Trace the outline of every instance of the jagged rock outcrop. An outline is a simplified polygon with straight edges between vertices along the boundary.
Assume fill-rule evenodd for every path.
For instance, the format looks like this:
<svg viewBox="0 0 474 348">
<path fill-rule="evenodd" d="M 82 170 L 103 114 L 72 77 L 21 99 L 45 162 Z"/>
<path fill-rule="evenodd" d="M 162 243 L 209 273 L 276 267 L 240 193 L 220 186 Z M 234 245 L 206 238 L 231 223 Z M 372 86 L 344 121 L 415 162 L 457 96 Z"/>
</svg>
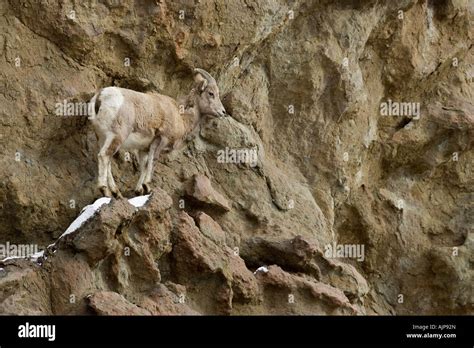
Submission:
<svg viewBox="0 0 474 348">
<path fill-rule="evenodd" d="M 2 307 L 4 313 L 39 314 L 155 315 L 162 314 L 220 314 L 265 313 L 296 314 L 305 308 L 304 313 L 331 314 L 360 314 L 363 310 L 359 303 L 352 301 L 340 289 L 325 283 L 321 277 L 286 272 L 274 263 L 265 274 L 249 269 L 246 261 L 221 238 L 224 233 L 218 223 L 201 211 L 195 220 L 187 212 L 172 207 L 171 197 L 163 190 L 157 189 L 148 198 L 145 204 L 136 206 L 126 199 L 111 201 L 98 206 L 97 211 L 74 230 L 64 235 L 35 262 L 18 259 L 4 261 L 6 275 L 0 281 L 3 296 Z M 315 257 L 306 250 L 289 250 L 290 258 L 303 258 L 311 263 L 327 262 L 318 250 L 307 247 L 320 257 Z M 338 273 L 334 273 L 340 288 L 351 287 L 350 280 Z M 297 238 L 293 241 L 309 246 L 307 241 Z M 25 284 L 30 284 L 21 293 L 15 290 Z M 297 297 L 289 302 L 288 295 Z M 361 300 L 366 291 L 356 298 Z M 30 307 L 37 299 L 39 304 Z"/>
<path fill-rule="evenodd" d="M 339 1 L 267 0 L 182 2 L 145 0 L 132 2 L 8 0 L 0 4 L 0 244 L 35 244 L 46 253 L 37 260 L 10 259 L 0 262 L 0 313 L 17 314 L 268 314 L 472 314 L 473 196 L 474 131 L 473 6 L 468 0 Z M 137 207 L 125 199 L 108 202 L 80 227 L 60 238 L 85 207 L 99 197 L 95 187 L 97 141 L 85 115 L 58 115 L 58 103 L 85 103 L 98 88 L 115 85 L 142 91 L 154 90 L 175 97 L 188 93 L 194 67 L 202 67 L 216 76 L 224 105 L 231 117 L 207 120 L 182 149 L 158 160 L 152 183 L 155 189 L 145 205 Z M 133 155 L 120 152 L 113 161 L 113 172 L 126 197 L 132 197 L 136 178 Z M 362 259 L 327 256 L 327 245 L 364 245 Z M 418 106 L 419 114 L 382 115 L 381 106 L 389 102 Z M 221 161 L 220 152 L 245 150 L 247 157 L 229 157 Z"/>
<path fill-rule="evenodd" d="M 188 190 L 188 195 L 199 203 L 206 204 L 216 208 L 219 208 L 225 211 L 230 211 L 231 207 L 227 199 L 226 200 L 220 193 L 213 189 L 212 185 L 209 179 L 202 175 L 196 175 L 193 180 Z"/>
</svg>

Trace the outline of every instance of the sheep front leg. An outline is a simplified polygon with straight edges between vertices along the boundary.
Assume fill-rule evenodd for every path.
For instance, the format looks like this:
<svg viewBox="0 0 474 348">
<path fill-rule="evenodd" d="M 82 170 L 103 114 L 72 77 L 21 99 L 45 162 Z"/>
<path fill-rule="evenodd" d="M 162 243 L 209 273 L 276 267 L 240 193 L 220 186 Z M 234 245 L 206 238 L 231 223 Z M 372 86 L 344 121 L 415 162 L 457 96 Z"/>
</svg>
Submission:
<svg viewBox="0 0 474 348">
<path fill-rule="evenodd" d="M 112 192 L 113 196 L 117 198 L 123 198 L 123 197 L 120 191 L 117 186 L 113 177 L 111 169 L 111 165 L 112 161 L 110 159 L 108 163 L 107 174 L 107 180 L 108 186 Z"/>
<path fill-rule="evenodd" d="M 146 172 L 148 157 L 148 153 L 141 150 L 138 154 L 138 163 L 140 175 L 139 179 L 136 186 L 135 191 L 137 195 L 143 195 L 144 190 L 143 185 L 146 176 Z"/>
<path fill-rule="evenodd" d="M 152 192 L 150 185 L 152 177 L 153 171 L 153 162 L 155 157 L 159 159 L 159 155 L 164 148 L 168 145 L 169 141 L 167 137 L 162 137 L 154 140 L 154 141 L 150 147 L 148 155 L 148 160 L 147 164 L 145 180 L 143 186 L 146 193 Z"/>
</svg>

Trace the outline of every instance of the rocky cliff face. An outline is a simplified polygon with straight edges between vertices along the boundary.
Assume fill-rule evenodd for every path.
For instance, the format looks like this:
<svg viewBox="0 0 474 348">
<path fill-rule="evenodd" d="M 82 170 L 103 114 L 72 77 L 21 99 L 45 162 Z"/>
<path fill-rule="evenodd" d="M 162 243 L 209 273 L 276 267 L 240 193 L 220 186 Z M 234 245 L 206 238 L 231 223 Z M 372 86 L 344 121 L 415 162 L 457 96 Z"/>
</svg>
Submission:
<svg viewBox="0 0 474 348">
<path fill-rule="evenodd" d="M 417 1 L 262 1 L 72 0 L 60 1 L 12 0 L 0 2 L 0 152 L 0 243 L 13 245 L 34 244 L 45 250 L 38 258 L 11 258 L 0 262 L 0 313 L 19 314 L 472 314 L 474 114 L 473 3 L 467 0 Z M 93 214 L 86 220 L 80 211 L 99 197 L 95 188 L 97 140 L 84 115 L 58 116 L 57 104 L 84 103 L 101 87 L 115 85 L 142 91 L 156 90 L 176 98 L 189 92 L 194 67 L 202 67 L 216 76 L 229 118 L 208 120 L 182 150 L 160 159 L 155 167 L 153 193 L 135 206 L 126 199 L 97 202 L 85 210 Z M 129 153 L 118 153 L 113 165 L 116 181 L 129 199 L 138 176 Z M 253 151 L 255 161 L 219 160 L 218 153 L 227 150 Z M 60 237 L 79 215 L 85 220 Z M 330 252 L 342 246 L 346 253 Z"/>
</svg>

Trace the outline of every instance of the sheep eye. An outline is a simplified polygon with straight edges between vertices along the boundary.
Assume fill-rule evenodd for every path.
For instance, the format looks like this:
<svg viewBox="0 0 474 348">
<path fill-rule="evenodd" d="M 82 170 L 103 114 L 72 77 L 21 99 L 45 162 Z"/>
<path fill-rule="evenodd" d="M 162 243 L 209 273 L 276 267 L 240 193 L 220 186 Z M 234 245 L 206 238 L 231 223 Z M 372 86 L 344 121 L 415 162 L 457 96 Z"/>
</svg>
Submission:
<svg viewBox="0 0 474 348">
<path fill-rule="evenodd" d="M 209 96 L 214 97 L 214 93 L 210 92 L 208 92 Z"/>
</svg>

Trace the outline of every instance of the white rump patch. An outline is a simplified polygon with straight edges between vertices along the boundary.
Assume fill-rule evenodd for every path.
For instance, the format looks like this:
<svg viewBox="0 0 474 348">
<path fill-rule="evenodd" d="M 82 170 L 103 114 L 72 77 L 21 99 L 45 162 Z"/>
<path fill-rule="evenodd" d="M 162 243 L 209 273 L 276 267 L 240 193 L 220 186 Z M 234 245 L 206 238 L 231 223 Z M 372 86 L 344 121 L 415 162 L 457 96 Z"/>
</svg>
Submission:
<svg viewBox="0 0 474 348">
<path fill-rule="evenodd" d="M 124 97 L 119 88 L 115 87 L 107 87 L 102 90 L 99 97 L 101 103 L 101 107 L 106 106 L 109 110 L 118 111 L 122 105 L 124 101 Z"/>
</svg>

